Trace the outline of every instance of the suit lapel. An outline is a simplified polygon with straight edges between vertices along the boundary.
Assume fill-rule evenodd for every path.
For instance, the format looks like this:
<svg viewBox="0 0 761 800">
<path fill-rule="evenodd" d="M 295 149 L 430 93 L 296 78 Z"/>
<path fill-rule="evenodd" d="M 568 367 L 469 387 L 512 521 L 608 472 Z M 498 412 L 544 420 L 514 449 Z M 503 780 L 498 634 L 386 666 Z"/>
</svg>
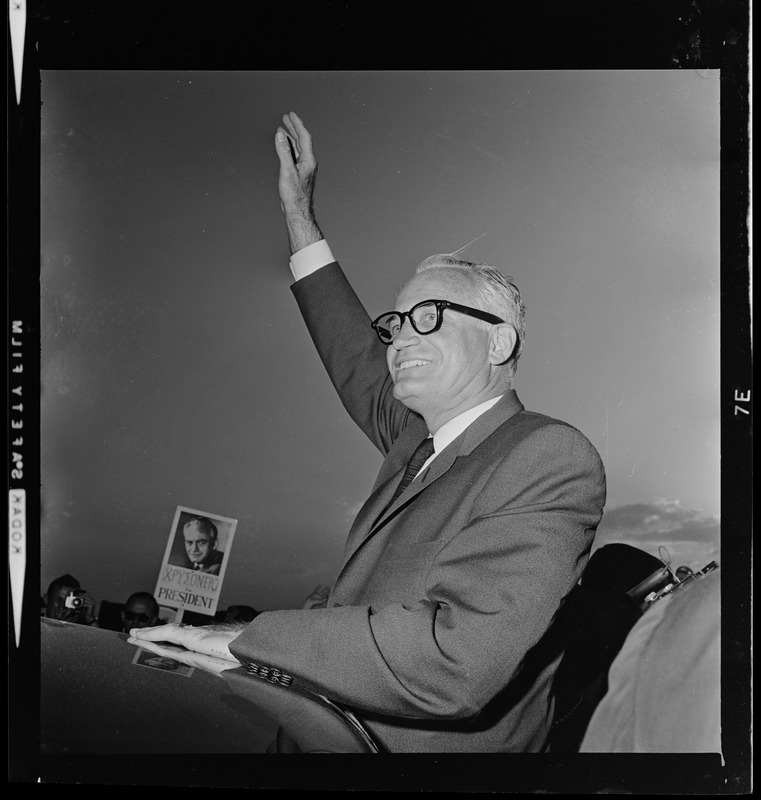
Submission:
<svg viewBox="0 0 761 800">
<path fill-rule="evenodd" d="M 383 510 L 369 532 L 370 536 L 385 523 L 388 518 L 396 513 L 401 506 L 405 505 L 449 470 L 454 463 L 459 453 L 457 446 L 457 439 L 435 457 L 432 463 L 420 473 L 389 507 L 381 506 Z M 399 479 L 391 481 L 392 491 L 387 494 L 387 502 L 393 494 L 393 490 L 398 485 Z"/>
<path fill-rule="evenodd" d="M 383 509 L 388 505 L 401 478 L 403 471 L 403 466 L 391 474 L 391 476 L 381 483 L 376 482 L 376 486 L 373 492 L 360 510 L 352 525 L 345 547 L 345 559 L 348 560 L 349 556 L 355 551 L 368 536 Z"/>
<path fill-rule="evenodd" d="M 462 442 L 459 451 L 459 455 L 466 455 L 470 453 L 509 419 L 524 409 L 514 390 L 508 390 L 494 406 L 475 420 L 452 445 L 461 438 Z"/>
<path fill-rule="evenodd" d="M 524 408 L 514 391 L 510 390 L 490 409 L 475 420 L 461 435 L 451 442 L 389 507 L 388 504 L 400 479 L 406 464 L 423 435 L 419 426 L 410 426 L 401 434 L 383 465 L 373 492 L 358 514 L 346 543 L 344 565 L 348 562 L 355 552 L 394 516 L 400 508 L 415 500 L 419 494 L 448 472 L 458 457 L 469 454 L 507 420 Z"/>
</svg>

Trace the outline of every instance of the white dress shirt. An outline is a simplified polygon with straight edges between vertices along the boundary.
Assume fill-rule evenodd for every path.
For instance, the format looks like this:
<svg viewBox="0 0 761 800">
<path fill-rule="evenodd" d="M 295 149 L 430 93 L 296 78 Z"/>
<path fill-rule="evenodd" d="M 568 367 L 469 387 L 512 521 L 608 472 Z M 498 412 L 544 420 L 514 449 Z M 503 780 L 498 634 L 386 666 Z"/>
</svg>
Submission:
<svg viewBox="0 0 761 800">
<path fill-rule="evenodd" d="M 308 246 L 298 251 L 291 256 L 290 262 L 291 270 L 296 281 L 303 278 L 320 268 L 335 261 L 335 259 L 326 241 L 323 239 Z"/>
</svg>

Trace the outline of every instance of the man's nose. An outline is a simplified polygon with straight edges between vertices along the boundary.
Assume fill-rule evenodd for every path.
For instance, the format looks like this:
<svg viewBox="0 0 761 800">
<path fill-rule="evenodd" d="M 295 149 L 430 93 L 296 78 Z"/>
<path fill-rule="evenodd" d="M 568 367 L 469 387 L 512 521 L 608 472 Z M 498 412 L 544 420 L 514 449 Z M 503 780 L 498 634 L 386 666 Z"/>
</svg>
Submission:
<svg viewBox="0 0 761 800">
<path fill-rule="evenodd" d="M 398 350 L 411 344 L 419 341 L 420 335 L 414 328 L 409 318 L 405 318 L 396 337 L 393 340 L 392 345 Z"/>
</svg>

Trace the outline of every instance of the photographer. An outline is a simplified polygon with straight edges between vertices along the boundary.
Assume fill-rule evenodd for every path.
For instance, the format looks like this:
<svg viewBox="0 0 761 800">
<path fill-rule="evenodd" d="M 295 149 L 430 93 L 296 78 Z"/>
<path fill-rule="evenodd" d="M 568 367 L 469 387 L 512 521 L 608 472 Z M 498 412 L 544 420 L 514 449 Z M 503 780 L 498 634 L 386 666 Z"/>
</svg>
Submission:
<svg viewBox="0 0 761 800">
<path fill-rule="evenodd" d="M 98 627 L 98 623 L 95 614 L 95 601 L 81 589 L 79 581 L 71 575 L 67 574 L 52 581 L 43 599 L 45 604 L 45 617 L 62 621 Z"/>
</svg>

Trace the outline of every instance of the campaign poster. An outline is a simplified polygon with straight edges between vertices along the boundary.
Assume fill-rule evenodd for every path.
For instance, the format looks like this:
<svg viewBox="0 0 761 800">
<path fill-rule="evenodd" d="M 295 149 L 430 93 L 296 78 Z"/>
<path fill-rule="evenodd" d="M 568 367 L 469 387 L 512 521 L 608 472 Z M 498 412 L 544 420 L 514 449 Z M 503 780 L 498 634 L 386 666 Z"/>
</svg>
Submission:
<svg viewBox="0 0 761 800">
<path fill-rule="evenodd" d="M 182 506 L 177 506 L 154 595 L 159 605 L 175 608 L 181 611 L 187 610 L 211 616 L 215 614 L 238 520 Z"/>
<path fill-rule="evenodd" d="M 151 651 L 142 648 L 138 648 L 131 662 L 136 665 L 160 670 L 187 677 L 191 676 L 195 672 L 194 668 L 186 665 L 176 660 L 165 656 L 161 656 Z"/>
</svg>

